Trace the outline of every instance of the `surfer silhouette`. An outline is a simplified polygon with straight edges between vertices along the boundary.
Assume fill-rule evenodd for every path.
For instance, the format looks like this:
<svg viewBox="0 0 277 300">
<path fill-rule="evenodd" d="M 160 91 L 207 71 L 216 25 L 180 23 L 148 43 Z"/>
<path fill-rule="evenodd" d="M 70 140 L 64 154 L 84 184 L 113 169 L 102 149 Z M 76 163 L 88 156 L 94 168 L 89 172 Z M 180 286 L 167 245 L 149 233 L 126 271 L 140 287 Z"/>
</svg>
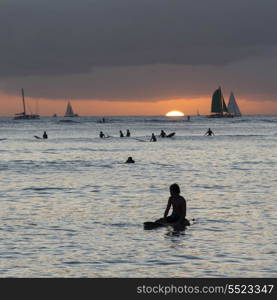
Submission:
<svg viewBox="0 0 277 300">
<path fill-rule="evenodd" d="M 46 132 L 45 130 L 43 134 L 43 139 L 47 139 L 48 137 L 47 133 Z"/>
<path fill-rule="evenodd" d="M 164 130 L 161 130 L 160 137 L 163 137 L 161 138 L 166 137 L 166 134 Z"/>
<path fill-rule="evenodd" d="M 170 195 L 166 209 L 164 213 L 164 221 L 168 222 L 169 223 L 174 223 L 179 224 L 184 221 L 184 220 L 186 216 L 186 202 L 185 198 L 180 195 L 180 188 L 178 184 L 175 183 L 170 186 Z M 168 214 L 171 207 L 172 205 L 172 213 L 169 217 Z"/>
<path fill-rule="evenodd" d="M 155 135 L 154 134 L 153 132 L 151 136 L 150 142 L 156 142 L 157 140 Z"/>
<path fill-rule="evenodd" d="M 170 191 L 170 196 L 168 200 L 167 206 L 164 213 L 164 217 L 159 219 L 154 222 L 144 222 L 144 229 L 153 229 L 168 225 L 173 226 L 174 230 L 183 230 L 187 227 L 185 226 L 190 226 L 190 222 L 186 219 L 186 201 L 184 197 L 180 195 L 180 188 L 178 184 L 174 183 L 175 184 L 170 185 L 169 189 Z M 170 210 L 172 206 L 172 212 L 170 216 L 167 216 Z"/>
<path fill-rule="evenodd" d="M 135 163 L 135 162 L 132 157 L 128 157 L 128 160 L 127 158 L 126 163 Z"/>
<path fill-rule="evenodd" d="M 205 136 L 210 136 L 214 135 L 213 131 L 210 129 L 212 128 L 208 128 L 207 133 L 206 131 Z"/>
<path fill-rule="evenodd" d="M 124 137 L 124 135 L 122 131 L 120 129 L 120 137 Z"/>
<path fill-rule="evenodd" d="M 100 130 L 99 137 L 101 138 L 105 138 L 105 134 L 101 131 Z"/>
<path fill-rule="evenodd" d="M 127 129 L 126 133 L 126 137 L 130 137 L 131 135 L 129 129 Z"/>
</svg>

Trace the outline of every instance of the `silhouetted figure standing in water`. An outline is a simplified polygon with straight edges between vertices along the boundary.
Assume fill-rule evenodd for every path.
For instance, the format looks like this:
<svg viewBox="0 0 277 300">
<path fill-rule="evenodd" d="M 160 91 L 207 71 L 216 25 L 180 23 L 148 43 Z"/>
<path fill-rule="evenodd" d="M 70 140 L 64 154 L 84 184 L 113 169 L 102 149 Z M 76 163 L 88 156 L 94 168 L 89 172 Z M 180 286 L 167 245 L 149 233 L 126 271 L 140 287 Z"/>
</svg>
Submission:
<svg viewBox="0 0 277 300">
<path fill-rule="evenodd" d="M 126 137 L 130 137 L 131 135 L 129 129 L 127 129 L 126 133 Z"/>
<path fill-rule="evenodd" d="M 170 186 L 170 195 L 166 209 L 164 213 L 164 218 L 162 219 L 166 222 L 170 223 L 174 223 L 176 225 L 181 224 L 185 225 L 185 224 L 189 225 L 189 222 L 185 219 L 186 215 L 186 202 L 185 198 L 180 195 L 180 188 L 178 184 L 175 183 Z M 172 213 L 169 217 L 168 214 L 171 207 L 172 205 Z"/>
<path fill-rule="evenodd" d="M 207 133 L 206 131 L 205 136 L 210 136 L 214 135 L 213 131 L 210 129 L 212 128 L 208 128 Z"/>
<path fill-rule="evenodd" d="M 164 130 L 161 130 L 160 137 L 163 137 L 161 138 L 166 137 L 166 134 Z"/>
<path fill-rule="evenodd" d="M 99 137 L 101 138 L 105 138 L 105 136 L 103 132 L 101 131 L 100 130 Z"/>
<path fill-rule="evenodd" d="M 43 134 L 43 139 L 47 139 L 48 137 L 47 133 L 46 132 L 45 130 Z"/>
<path fill-rule="evenodd" d="M 124 137 L 124 135 L 122 131 L 120 129 L 120 137 Z"/>
<path fill-rule="evenodd" d="M 157 140 L 155 135 L 154 134 L 153 132 L 150 140 L 150 142 L 156 142 Z"/>
<path fill-rule="evenodd" d="M 127 158 L 126 163 L 135 163 L 135 162 L 132 157 L 128 157 L 128 160 Z"/>
</svg>

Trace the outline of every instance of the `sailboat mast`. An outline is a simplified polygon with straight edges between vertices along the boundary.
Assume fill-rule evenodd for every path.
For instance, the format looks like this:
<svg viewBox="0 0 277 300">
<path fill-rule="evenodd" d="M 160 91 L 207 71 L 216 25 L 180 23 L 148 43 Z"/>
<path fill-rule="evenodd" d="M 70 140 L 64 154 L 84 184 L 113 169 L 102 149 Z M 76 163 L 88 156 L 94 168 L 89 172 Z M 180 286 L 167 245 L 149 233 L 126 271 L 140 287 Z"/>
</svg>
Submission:
<svg viewBox="0 0 277 300">
<path fill-rule="evenodd" d="M 24 90 L 22 87 L 22 99 L 23 103 L 24 115 L 26 114 L 25 100 L 24 95 Z"/>
<path fill-rule="evenodd" d="M 36 99 L 36 112 L 34 113 L 38 114 L 39 110 L 39 106 L 38 99 Z"/>
</svg>

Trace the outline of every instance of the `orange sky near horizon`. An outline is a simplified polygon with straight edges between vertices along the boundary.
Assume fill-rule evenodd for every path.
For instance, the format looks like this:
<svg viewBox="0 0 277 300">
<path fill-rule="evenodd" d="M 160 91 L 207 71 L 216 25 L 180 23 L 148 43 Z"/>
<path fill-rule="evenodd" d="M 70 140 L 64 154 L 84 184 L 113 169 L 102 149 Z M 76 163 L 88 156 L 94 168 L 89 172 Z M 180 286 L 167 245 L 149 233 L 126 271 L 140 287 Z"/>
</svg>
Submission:
<svg viewBox="0 0 277 300">
<path fill-rule="evenodd" d="M 166 100 L 154 102 L 118 101 L 90 100 L 71 100 L 71 103 L 75 112 L 81 116 L 124 116 L 131 115 L 135 116 L 146 115 L 165 115 L 168 111 L 175 110 L 181 111 L 186 115 L 196 115 L 198 110 L 200 114 L 206 115 L 210 113 L 211 97 L 207 97 L 205 98 L 186 99 Z M 31 108 L 32 113 L 38 112 L 42 116 L 51 116 L 55 113 L 59 116 L 63 116 L 66 110 L 67 100 L 32 99 L 32 98 L 26 97 L 27 107 Z M 237 101 L 241 110 L 242 114 L 277 114 L 277 102 L 269 101 L 251 101 L 237 98 Z M 20 96 L 0 96 L 0 116 L 12 116 L 16 113 L 22 112 L 22 101 Z"/>
</svg>

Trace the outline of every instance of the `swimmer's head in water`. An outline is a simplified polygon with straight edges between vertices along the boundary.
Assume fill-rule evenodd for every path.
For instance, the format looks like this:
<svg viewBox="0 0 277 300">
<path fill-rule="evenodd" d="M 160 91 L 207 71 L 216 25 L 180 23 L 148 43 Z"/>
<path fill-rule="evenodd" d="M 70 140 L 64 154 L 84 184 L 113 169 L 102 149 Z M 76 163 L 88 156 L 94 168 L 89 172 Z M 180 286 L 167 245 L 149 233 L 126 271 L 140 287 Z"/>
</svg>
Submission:
<svg viewBox="0 0 277 300">
<path fill-rule="evenodd" d="M 170 186 L 170 191 L 171 195 L 179 195 L 180 193 L 180 188 L 178 184 L 175 183 Z"/>
<path fill-rule="evenodd" d="M 125 162 L 128 163 L 134 163 L 135 162 L 132 157 L 128 157 L 127 161 Z"/>
</svg>

